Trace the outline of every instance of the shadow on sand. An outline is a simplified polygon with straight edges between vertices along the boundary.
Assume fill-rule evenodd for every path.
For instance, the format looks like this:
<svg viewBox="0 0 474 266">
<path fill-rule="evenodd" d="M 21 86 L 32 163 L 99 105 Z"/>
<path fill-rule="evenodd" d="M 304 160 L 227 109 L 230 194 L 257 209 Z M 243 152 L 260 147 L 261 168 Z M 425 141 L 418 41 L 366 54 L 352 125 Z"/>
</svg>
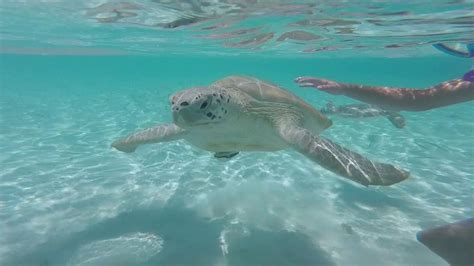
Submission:
<svg viewBox="0 0 474 266">
<path fill-rule="evenodd" d="M 224 257 L 220 245 L 219 237 L 228 219 L 210 220 L 197 216 L 195 212 L 182 207 L 169 206 L 159 209 L 147 209 L 135 210 L 125 213 L 91 226 L 84 231 L 72 234 L 64 239 L 53 239 L 37 247 L 34 251 L 27 254 L 17 254 L 6 261 L 4 265 L 38 265 L 42 266 L 63 265 L 70 265 L 70 259 L 78 250 L 82 246 L 97 241 L 119 237 L 123 235 L 137 232 L 157 234 L 164 240 L 162 251 L 143 262 L 137 262 L 136 265 L 261 265 L 334 265 L 325 251 L 313 245 L 307 236 L 300 233 L 283 231 L 273 232 L 250 228 L 249 233 L 233 239 L 229 244 L 228 254 Z"/>
</svg>

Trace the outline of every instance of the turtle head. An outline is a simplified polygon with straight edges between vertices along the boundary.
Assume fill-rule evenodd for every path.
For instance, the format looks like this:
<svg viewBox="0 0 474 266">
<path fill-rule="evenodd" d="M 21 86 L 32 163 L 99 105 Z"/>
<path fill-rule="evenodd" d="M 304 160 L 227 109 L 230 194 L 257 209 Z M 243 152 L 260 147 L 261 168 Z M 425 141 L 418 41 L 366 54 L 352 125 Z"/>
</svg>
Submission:
<svg viewBox="0 0 474 266">
<path fill-rule="evenodd" d="M 183 128 L 191 126 L 202 125 L 213 123 L 218 123 L 229 117 L 230 113 L 229 106 L 230 108 L 230 94 L 224 89 L 220 89 L 209 87 L 196 87 L 190 89 L 178 92 L 170 96 L 170 101 L 173 118 L 175 124 Z"/>
</svg>

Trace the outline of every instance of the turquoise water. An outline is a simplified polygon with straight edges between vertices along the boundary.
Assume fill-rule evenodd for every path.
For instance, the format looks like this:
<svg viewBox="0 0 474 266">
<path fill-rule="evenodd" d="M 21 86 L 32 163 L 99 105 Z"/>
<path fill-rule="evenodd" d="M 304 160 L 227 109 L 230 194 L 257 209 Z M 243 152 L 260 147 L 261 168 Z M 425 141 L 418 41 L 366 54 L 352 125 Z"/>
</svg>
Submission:
<svg viewBox="0 0 474 266">
<path fill-rule="evenodd" d="M 334 125 L 322 133 L 325 137 L 372 158 L 402 166 L 413 174 L 410 179 L 390 187 L 363 187 L 345 180 L 313 163 L 295 151 L 242 153 L 228 161 L 216 160 L 211 153 L 198 149 L 183 141 L 142 146 L 135 153 L 125 154 L 109 148 L 113 141 L 136 130 L 172 121 L 167 98 L 175 91 L 195 86 L 202 86 L 229 75 L 238 74 L 250 75 L 279 84 L 320 109 L 330 100 L 337 104 L 354 103 L 349 99 L 297 87 L 293 81 L 296 76 L 309 75 L 348 82 L 393 86 L 424 87 L 459 77 L 471 67 L 471 61 L 447 56 L 436 52 L 428 43 L 439 38 L 461 39 L 467 36 L 466 30 L 449 32 L 451 23 L 446 26 L 446 35 L 418 37 L 427 42 L 398 49 L 385 48 L 387 38 L 365 43 L 369 50 L 324 51 L 313 54 L 301 53 L 292 46 L 265 44 L 257 49 L 226 48 L 219 43 L 179 44 L 189 34 L 186 30 L 156 31 L 158 35 L 177 35 L 164 42 L 174 49 L 169 53 L 161 46 L 156 51 L 138 42 L 129 47 L 115 38 L 131 36 L 153 37 L 148 28 L 107 24 L 101 26 L 81 25 L 81 30 L 65 34 L 52 30 L 69 25 L 40 24 L 36 33 L 28 25 L 43 13 L 27 13 L 25 21 L 2 19 L 0 75 L 0 265 L 447 265 L 444 261 L 415 240 L 419 230 L 474 216 L 473 202 L 474 106 L 470 102 L 419 113 L 403 112 L 407 124 L 404 129 L 396 129 L 384 118 L 356 119 L 333 117 Z M 438 18 L 444 12 L 465 15 L 462 4 L 450 6 L 440 4 L 420 18 Z M 60 1 L 53 1 L 39 10 L 52 10 L 67 22 L 77 17 L 67 17 L 58 11 Z M 94 42 L 87 44 L 65 42 L 77 38 L 76 34 L 95 36 Z M 1 11 L 6 15 L 17 14 L 10 1 L 4 1 Z M 420 8 L 416 7 L 392 5 L 392 9 L 399 12 L 411 8 Z M 359 13 L 364 7 L 348 6 Z M 331 43 L 341 46 L 341 40 L 334 38 Z M 79 8 L 72 4 L 61 11 Z M 395 39 L 409 42 L 411 36 Z M 52 44 L 51 40 L 59 38 L 63 41 Z M 35 2 L 29 8 L 37 8 L 39 4 Z M 286 16 L 279 22 L 292 20 Z M 111 36 L 103 35 L 109 29 Z"/>
<path fill-rule="evenodd" d="M 473 165 L 472 160 L 473 105 L 468 103 L 421 113 L 405 113 L 408 125 L 402 130 L 395 129 L 385 118 L 362 120 L 334 118 L 334 125 L 323 134 L 329 138 L 364 154 L 400 165 L 412 172 L 413 178 L 392 187 L 367 188 L 348 183 L 292 151 L 269 153 L 243 153 L 226 163 L 215 159 L 210 153 L 199 150 L 182 141 L 145 146 L 131 154 L 123 154 L 108 147 L 113 140 L 138 129 L 171 120 L 167 99 L 173 91 L 210 82 L 230 74 L 250 74 L 279 83 L 319 108 L 330 98 L 337 103 L 350 102 L 314 91 L 297 88 L 291 81 L 296 75 L 316 73 L 331 78 L 378 84 L 425 86 L 460 75 L 469 65 L 459 59 L 445 58 L 389 59 L 278 59 L 185 57 L 70 57 L 3 55 L 2 59 L 1 136 L 1 200 L 2 232 L 1 255 L 5 265 L 31 264 L 36 265 L 98 265 L 117 263 L 155 265 L 217 264 L 240 265 L 258 264 L 285 265 L 307 264 L 336 265 L 445 265 L 440 259 L 416 242 L 415 234 L 419 229 L 472 216 Z M 221 239 L 225 239 L 227 253 L 223 253 Z"/>
</svg>

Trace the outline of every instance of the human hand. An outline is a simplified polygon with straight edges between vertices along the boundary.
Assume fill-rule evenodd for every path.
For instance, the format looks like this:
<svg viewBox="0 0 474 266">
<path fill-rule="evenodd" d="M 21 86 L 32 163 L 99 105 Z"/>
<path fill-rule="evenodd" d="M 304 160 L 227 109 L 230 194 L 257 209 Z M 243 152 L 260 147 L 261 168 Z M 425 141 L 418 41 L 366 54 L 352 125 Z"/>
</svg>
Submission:
<svg viewBox="0 0 474 266">
<path fill-rule="evenodd" d="M 317 89 L 328 93 L 337 95 L 339 94 L 343 94 L 344 87 L 342 83 L 337 82 L 329 80 L 311 77 L 299 77 L 295 79 L 295 81 L 300 87 L 313 87 Z"/>
</svg>

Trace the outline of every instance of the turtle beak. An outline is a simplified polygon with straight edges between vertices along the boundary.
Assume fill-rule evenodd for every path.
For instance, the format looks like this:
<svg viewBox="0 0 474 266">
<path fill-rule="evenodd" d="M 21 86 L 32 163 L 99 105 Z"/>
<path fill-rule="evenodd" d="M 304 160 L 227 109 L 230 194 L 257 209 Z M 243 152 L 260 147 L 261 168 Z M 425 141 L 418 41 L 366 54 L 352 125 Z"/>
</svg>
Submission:
<svg viewBox="0 0 474 266">
<path fill-rule="evenodd" d="M 199 120 L 200 120 L 201 116 L 201 115 L 196 113 L 195 111 L 188 108 L 182 108 L 184 109 L 180 109 L 179 112 L 173 112 L 173 117 L 176 123 L 184 123 L 189 125 L 194 123 Z"/>
<path fill-rule="evenodd" d="M 178 112 L 173 111 L 172 114 L 173 122 L 176 124 L 180 123 L 177 121 L 179 121 L 179 117 L 177 113 Z"/>
<path fill-rule="evenodd" d="M 179 126 L 184 128 L 184 127 L 195 124 L 196 122 L 200 120 L 201 116 L 200 114 L 196 113 L 194 109 L 192 108 L 181 108 L 183 107 L 179 108 L 180 109 L 174 108 L 172 110 L 172 115 L 174 123 Z"/>
</svg>

